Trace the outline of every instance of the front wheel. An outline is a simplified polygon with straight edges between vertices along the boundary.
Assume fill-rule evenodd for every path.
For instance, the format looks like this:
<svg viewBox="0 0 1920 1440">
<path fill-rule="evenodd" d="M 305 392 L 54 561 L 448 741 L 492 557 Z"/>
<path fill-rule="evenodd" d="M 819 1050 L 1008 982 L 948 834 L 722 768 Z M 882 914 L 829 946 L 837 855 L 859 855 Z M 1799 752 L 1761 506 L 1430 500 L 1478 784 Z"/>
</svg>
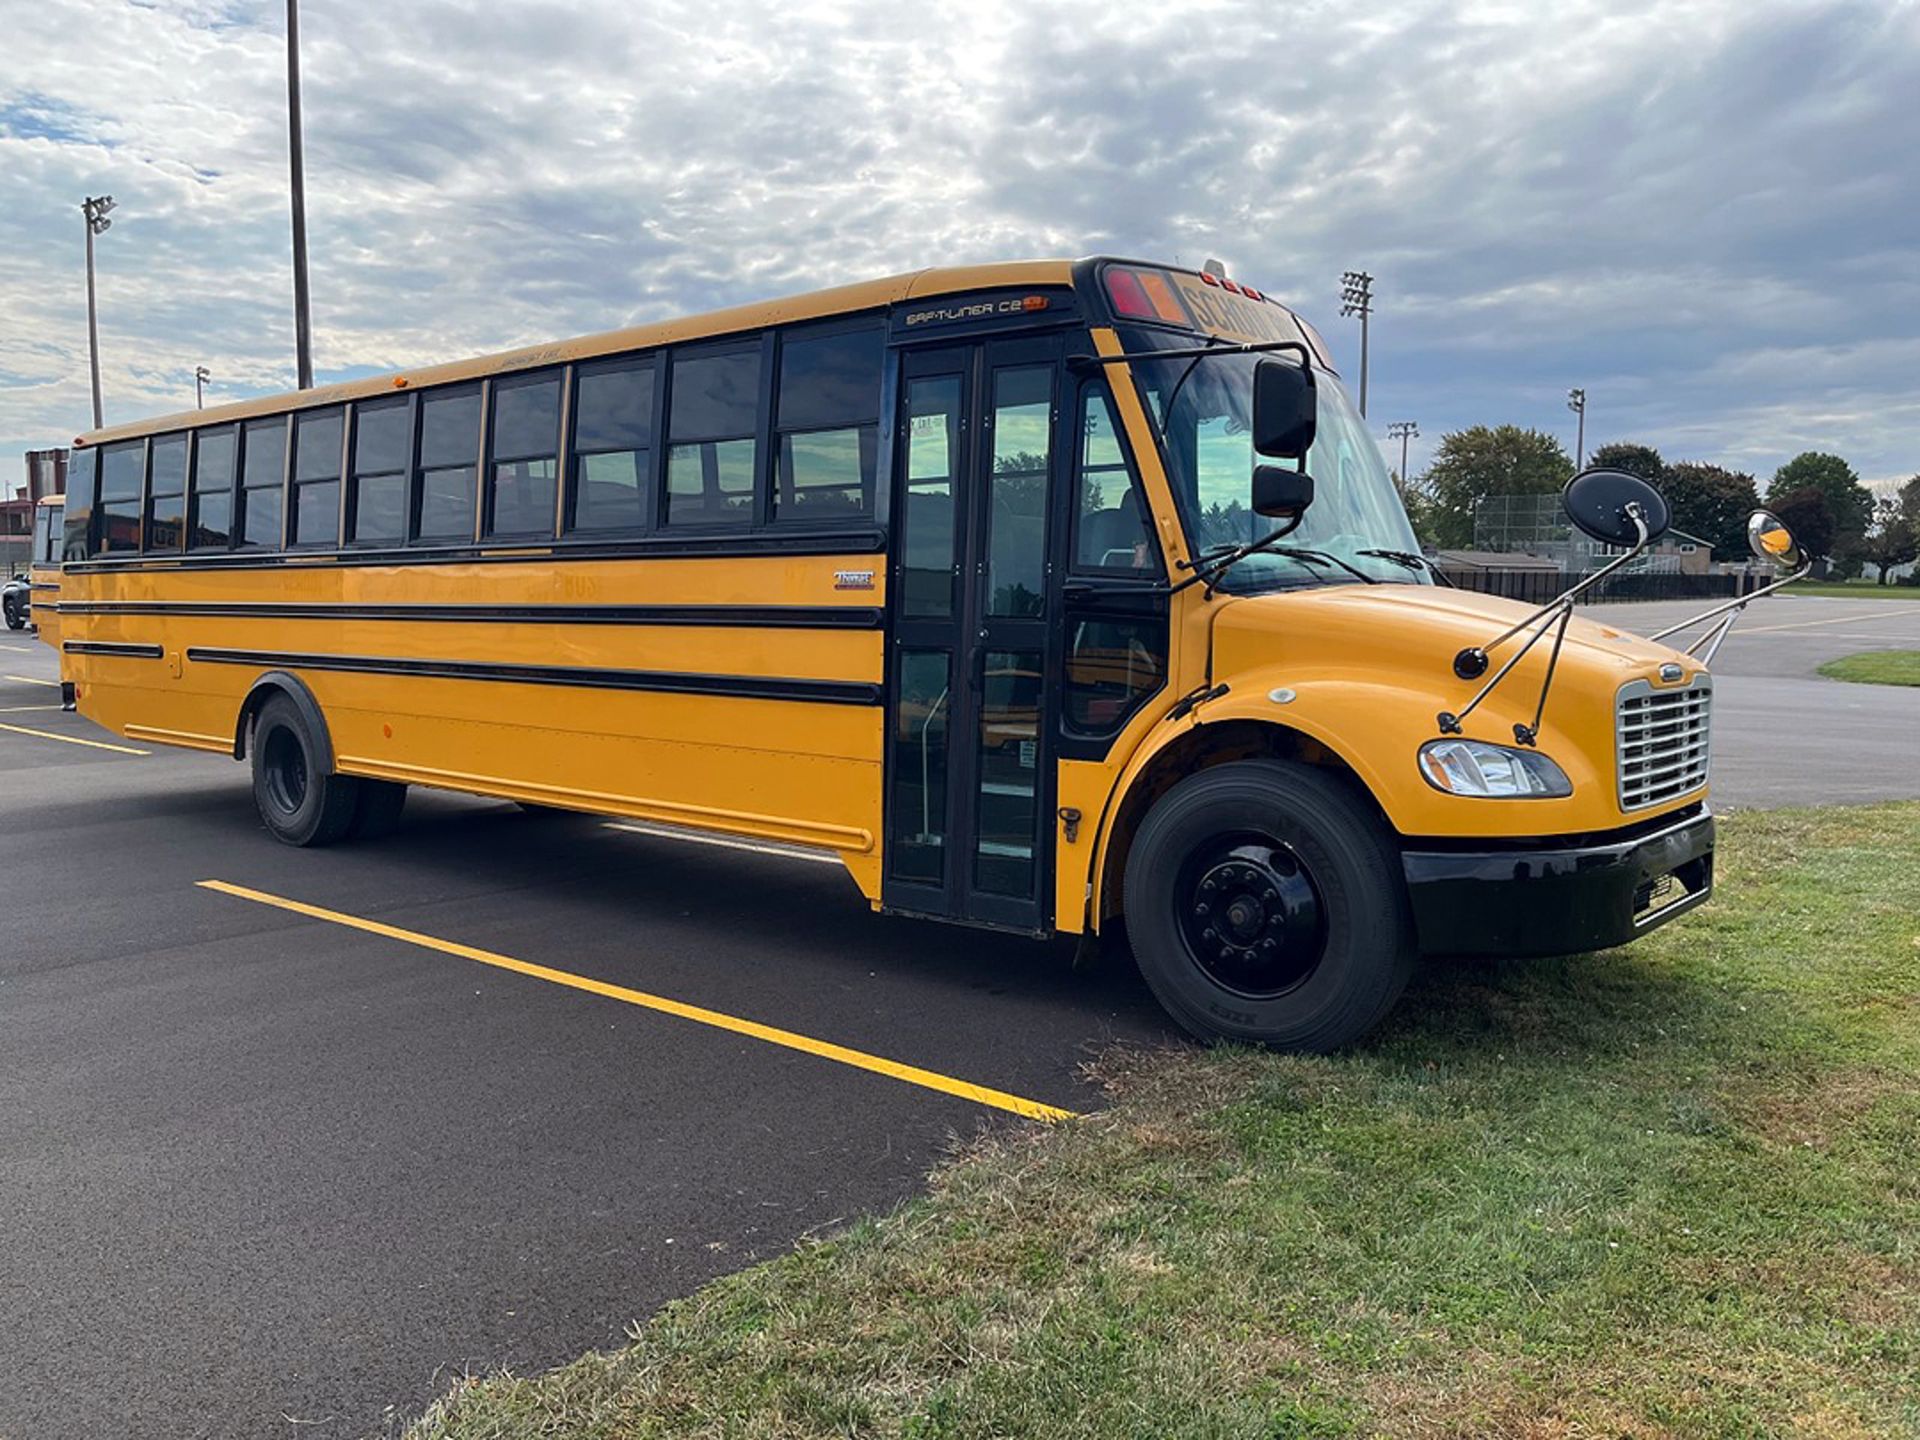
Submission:
<svg viewBox="0 0 1920 1440">
<path fill-rule="evenodd" d="M 8 629 L 17 631 L 25 628 L 27 622 L 24 606 L 16 595 L 9 593 L 0 600 L 0 612 L 4 612 L 4 623 Z"/>
<path fill-rule="evenodd" d="M 1133 841 L 1124 876 L 1124 913 L 1138 964 L 1158 999 L 1182 1026 L 1198 1036 L 1256 1042 L 1291 1051 L 1327 1053 L 1371 1030 L 1397 1000 L 1409 976 L 1415 952 L 1414 929 L 1393 838 L 1370 807 L 1342 779 L 1316 767 L 1281 761 L 1245 761 L 1214 766 L 1181 782 L 1154 804 Z"/>
</svg>

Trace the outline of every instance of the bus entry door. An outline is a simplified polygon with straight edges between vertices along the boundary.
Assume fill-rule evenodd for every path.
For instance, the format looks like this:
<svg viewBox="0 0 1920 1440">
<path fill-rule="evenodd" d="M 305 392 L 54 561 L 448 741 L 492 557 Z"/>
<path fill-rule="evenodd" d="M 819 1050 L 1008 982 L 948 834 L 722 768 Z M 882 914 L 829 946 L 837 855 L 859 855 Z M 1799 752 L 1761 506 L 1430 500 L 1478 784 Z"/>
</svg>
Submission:
<svg viewBox="0 0 1920 1440">
<path fill-rule="evenodd" d="M 1048 926 L 1051 907 L 1053 635 L 1050 623 L 1049 494 L 1061 451 L 1058 338 L 987 341 L 905 355 L 895 436 L 886 864 L 882 899 L 889 908 L 1033 930 Z"/>
</svg>

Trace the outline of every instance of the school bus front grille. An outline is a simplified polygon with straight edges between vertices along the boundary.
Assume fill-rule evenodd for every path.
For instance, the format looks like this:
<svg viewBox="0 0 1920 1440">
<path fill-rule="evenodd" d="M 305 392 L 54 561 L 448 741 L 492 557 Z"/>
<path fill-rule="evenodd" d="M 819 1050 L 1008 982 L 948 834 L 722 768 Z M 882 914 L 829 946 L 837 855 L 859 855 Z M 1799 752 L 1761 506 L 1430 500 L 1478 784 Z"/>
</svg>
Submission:
<svg viewBox="0 0 1920 1440">
<path fill-rule="evenodd" d="M 1709 677 L 1703 674 L 1685 689 L 1658 691 L 1645 680 L 1632 682 L 1620 690 L 1617 700 L 1616 745 L 1619 804 L 1623 811 L 1637 810 L 1676 799 L 1704 786 L 1709 772 L 1712 687 Z"/>
</svg>

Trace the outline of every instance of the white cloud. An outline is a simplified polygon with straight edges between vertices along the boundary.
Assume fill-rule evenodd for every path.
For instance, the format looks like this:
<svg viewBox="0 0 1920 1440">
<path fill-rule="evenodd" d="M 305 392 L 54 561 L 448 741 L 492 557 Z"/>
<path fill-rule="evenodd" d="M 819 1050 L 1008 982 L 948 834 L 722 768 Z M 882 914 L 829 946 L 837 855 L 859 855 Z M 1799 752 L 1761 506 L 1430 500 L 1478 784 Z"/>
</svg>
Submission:
<svg viewBox="0 0 1920 1440">
<path fill-rule="evenodd" d="M 1608 3 L 1342 5 L 1219 0 L 1188 4 L 911 6 L 888 0 L 773 5 L 308 0 L 303 15 L 317 365 L 323 376 L 418 363 L 945 261 L 1103 250 L 1197 261 L 1213 253 L 1295 303 L 1349 354 L 1353 328 L 1336 317 L 1339 271 L 1362 264 L 1378 276 L 1373 416 L 1419 419 L 1426 448 L 1446 429 L 1486 420 L 1568 429 L 1564 387 L 1588 387 L 1590 443 L 1625 437 L 1765 471 L 1805 446 L 1838 450 L 1874 478 L 1920 470 L 1913 420 L 1920 250 L 1909 160 L 1920 134 L 1920 9 L 1913 4 Z M 110 190 L 122 206 L 100 248 L 103 368 L 110 417 L 162 412 L 190 401 L 194 365 L 210 365 L 220 394 L 284 387 L 292 377 L 281 7 L 261 0 L 15 0 L 0 61 L 0 483 L 23 449 L 63 441 L 85 424 L 88 406 L 79 199 Z"/>
</svg>

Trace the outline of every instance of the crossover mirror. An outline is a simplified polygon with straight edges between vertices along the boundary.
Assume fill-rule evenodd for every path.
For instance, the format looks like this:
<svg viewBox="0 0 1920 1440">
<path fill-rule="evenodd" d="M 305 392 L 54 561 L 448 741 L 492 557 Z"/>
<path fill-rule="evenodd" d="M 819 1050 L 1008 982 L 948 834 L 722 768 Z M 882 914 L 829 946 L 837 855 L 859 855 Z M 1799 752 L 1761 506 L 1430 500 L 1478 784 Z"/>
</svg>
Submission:
<svg viewBox="0 0 1920 1440">
<path fill-rule="evenodd" d="M 1783 572 L 1798 571 L 1804 563 L 1803 556 L 1789 528 L 1771 512 L 1761 509 L 1751 513 L 1747 529 L 1749 547 L 1754 555 Z"/>
<path fill-rule="evenodd" d="M 1310 367 L 1270 355 L 1259 359 L 1254 371 L 1252 429 L 1254 451 L 1263 457 L 1298 460 L 1304 458 L 1313 443 L 1317 426 L 1317 401 L 1314 377 Z"/>
<path fill-rule="evenodd" d="M 1297 520 L 1312 503 L 1314 496 L 1314 483 L 1311 476 L 1303 471 L 1274 466 L 1261 465 L 1255 468 L 1252 478 L 1252 507 L 1257 514 L 1269 518 Z"/>
<path fill-rule="evenodd" d="M 1608 545 L 1631 548 L 1654 541 L 1667 530 L 1670 520 L 1669 508 L 1662 494 L 1651 484 L 1628 471 L 1591 467 L 1575 475 L 1563 490 L 1563 505 L 1573 525 L 1590 538 Z M 1644 540 L 1634 521 L 1636 513 L 1645 530 Z"/>
</svg>

